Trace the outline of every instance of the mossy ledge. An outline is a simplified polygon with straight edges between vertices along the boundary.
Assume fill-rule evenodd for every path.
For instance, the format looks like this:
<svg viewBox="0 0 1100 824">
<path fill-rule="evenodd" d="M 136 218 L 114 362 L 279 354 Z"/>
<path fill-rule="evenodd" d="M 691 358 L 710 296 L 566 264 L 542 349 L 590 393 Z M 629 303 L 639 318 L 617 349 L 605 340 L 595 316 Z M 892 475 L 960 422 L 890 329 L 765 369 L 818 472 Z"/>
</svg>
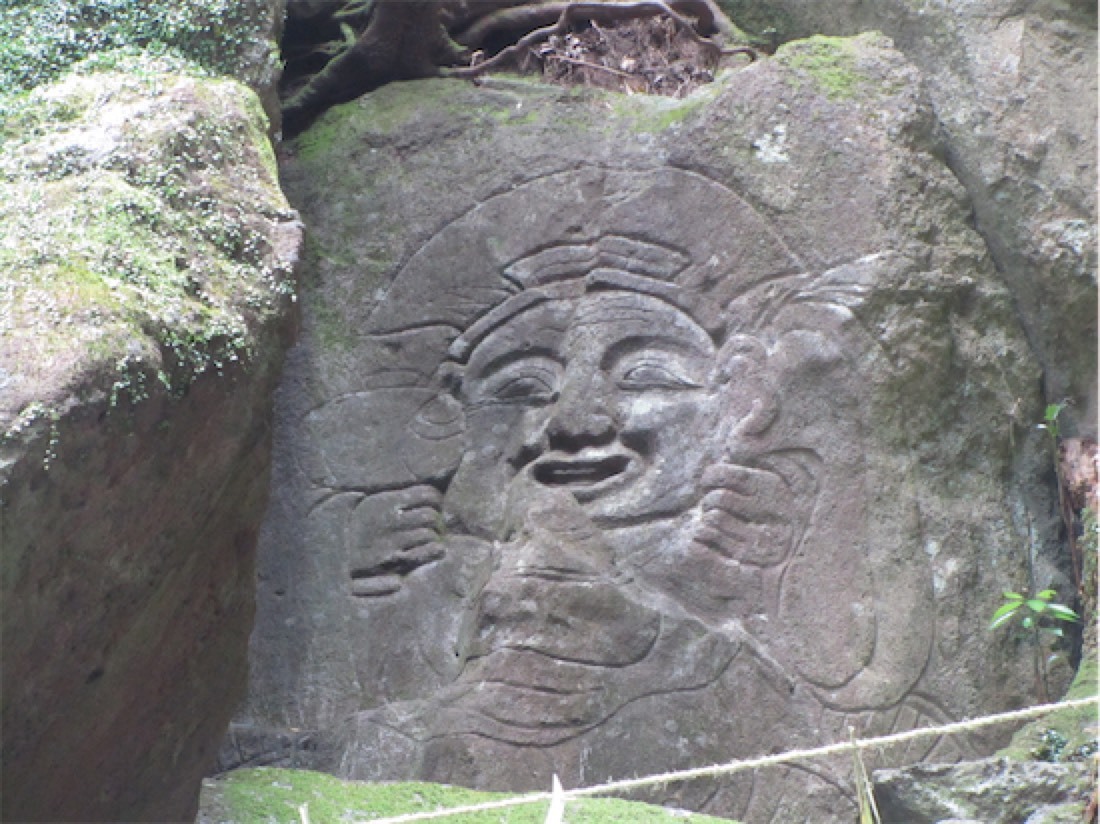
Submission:
<svg viewBox="0 0 1100 824">
<path fill-rule="evenodd" d="M 1008 747 L 1000 751 L 997 755 L 1021 761 L 1039 760 L 1056 762 L 1066 760 L 1086 760 L 1095 756 L 1100 725 L 1095 705 L 1057 710 L 1025 726 L 1014 735 Z M 1098 666 L 1094 651 L 1082 659 L 1073 682 L 1066 696 L 1067 700 L 1095 697 L 1098 693 Z"/>
</svg>

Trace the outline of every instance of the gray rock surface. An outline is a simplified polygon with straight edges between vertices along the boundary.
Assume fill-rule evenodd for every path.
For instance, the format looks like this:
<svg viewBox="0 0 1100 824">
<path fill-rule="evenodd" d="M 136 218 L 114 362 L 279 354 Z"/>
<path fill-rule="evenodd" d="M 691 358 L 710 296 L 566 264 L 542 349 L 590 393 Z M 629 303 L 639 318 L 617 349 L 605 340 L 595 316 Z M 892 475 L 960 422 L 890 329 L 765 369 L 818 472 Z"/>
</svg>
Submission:
<svg viewBox="0 0 1100 824">
<path fill-rule="evenodd" d="M 755 27 L 775 26 L 781 36 L 850 35 L 863 31 L 883 31 L 921 71 L 944 136 L 944 158 L 972 198 L 976 227 L 987 243 L 994 264 L 1010 290 L 1030 342 L 1042 365 L 1044 390 L 1049 402 L 1072 399 L 1063 421 L 1067 435 L 1076 431 L 1095 437 L 1098 414 L 1096 402 L 1097 270 L 1097 6 L 1086 0 L 969 0 L 952 4 L 907 0 L 819 3 L 796 0 L 724 0 L 736 20 Z"/>
<path fill-rule="evenodd" d="M 971 221 L 971 202 L 943 162 L 944 147 L 918 72 L 881 36 L 798 43 L 682 101 L 630 98 L 494 78 L 480 87 L 434 80 L 391 86 L 328 113 L 290 149 L 284 183 L 311 229 L 301 334 L 279 392 L 272 505 L 262 533 L 250 694 L 223 754 L 225 765 L 271 761 L 319 766 L 358 779 L 420 778 L 498 789 L 545 788 L 554 772 L 569 786 L 844 740 L 851 725 L 867 736 L 1019 705 L 1031 696 L 1029 660 L 983 629 L 1004 588 L 1026 586 L 1029 548 L 1047 581 L 1057 524 L 1039 478 L 1039 370 L 1002 281 Z M 850 764 L 847 760 L 654 790 L 652 800 L 750 820 L 850 821 Z M 991 741 L 961 737 L 882 755 L 878 766 L 988 752 Z"/>
</svg>

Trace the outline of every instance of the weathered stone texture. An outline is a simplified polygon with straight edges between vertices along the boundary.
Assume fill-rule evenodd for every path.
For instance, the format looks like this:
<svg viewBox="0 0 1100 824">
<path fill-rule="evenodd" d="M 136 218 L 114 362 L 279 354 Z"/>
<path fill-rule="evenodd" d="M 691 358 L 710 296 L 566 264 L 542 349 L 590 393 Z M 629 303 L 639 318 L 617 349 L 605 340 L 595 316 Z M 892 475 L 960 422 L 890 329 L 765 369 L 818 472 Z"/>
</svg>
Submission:
<svg viewBox="0 0 1100 824">
<path fill-rule="evenodd" d="M 883 770 L 875 774 L 875 788 L 884 824 L 942 824 L 949 821 L 979 822 L 986 824 L 1075 824 L 1085 820 L 1086 799 L 1094 779 L 1094 770 L 1086 763 L 1057 764 L 1013 761 L 1003 758 L 993 758 L 956 765 L 917 766 L 906 770 Z"/>
<path fill-rule="evenodd" d="M 180 821 L 194 818 L 200 785 L 246 682 L 245 650 L 252 619 L 255 539 L 266 501 L 270 458 L 270 402 L 286 340 L 301 227 L 279 190 L 265 119 L 255 94 L 237 82 L 162 73 L 154 60 L 142 74 L 74 76 L 31 93 L 0 152 L 0 279 L 4 293 L 0 330 L 0 536 L 3 673 L 3 819 L 10 821 Z"/>
<path fill-rule="evenodd" d="M 970 202 L 948 168 L 918 72 L 882 36 L 797 44 L 682 101 L 639 99 L 497 79 L 478 87 L 437 80 L 392 86 L 330 112 L 294 144 L 285 168 L 287 187 L 311 227 L 302 330 L 279 394 L 273 500 L 262 534 L 250 695 L 223 758 L 313 764 L 356 778 L 421 778 L 493 788 L 545 788 L 554 772 L 569 786 L 845 739 L 850 725 L 870 735 L 1022 704 L 1030 698 L 1029 663 L 981 631 L 1003 588 L 1025 586 L 1029 533 L 1038 557 L 1055 534 L 1050 497 L 1036 481 L 1040 372 L 981 239 L 970 227 Z M 652 799 L 750 820 L 851 820 L 848 760 L 657 791 Z M 883 758 L 895 763 L 989 751 L 989 742 L 961 736 Z"/>
<path fill-rule="evenodd" d="M 1069 0 L 1017 3 L 1006 0 L 973 0 L 947 4 L 925 0 L 885 0 L 881 2 L 806 3 L 799 0 L 771 0 L 750 4 L 729 0 L 735 14 L 744 12 L 747 22 L 776 26 L 784 37 L 805 37 L 813 34 L 848 35 L 870 30 L 883 31 L 922 73 L 945 139 L 945 158 L 972 200 L 977 225 L 1007 286 L 1043 370 L 1044 393 L 1051 403 L 1068 397 L 1075 403 L 1064 412 L 1064 431 L 1095 436 L 1098 417 L 1096 380 L 1097 296 L 1097 11 L 1095 3 Z"/>
</svg>

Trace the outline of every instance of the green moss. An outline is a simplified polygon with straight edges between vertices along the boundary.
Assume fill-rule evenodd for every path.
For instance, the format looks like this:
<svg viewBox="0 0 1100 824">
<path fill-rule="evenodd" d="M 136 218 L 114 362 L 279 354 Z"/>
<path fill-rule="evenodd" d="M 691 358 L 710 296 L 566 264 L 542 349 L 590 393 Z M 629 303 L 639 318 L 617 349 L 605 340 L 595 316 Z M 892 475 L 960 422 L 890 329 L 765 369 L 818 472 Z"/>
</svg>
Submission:
<svg viewBox="0 0 1100 824">
<path fill-rule="evenodd" d="M 472 119 L 473 113 L 455 102 L 455 81 L 439 79 L 428 79 L 386 85 L 349 103 L 331 107 L 307 130 L 295 139 L 297 153 L 305 160 L 340 153 L 340 142 L 350 134 L 384 139 L 397 135 L 405 124 L 422 117 L 446 117 L 457 122 Z"/>
<path fill-rule="evenodd" d="M 775 4 L 758 2 L 760 0 L 718 0 L 718 5 L 737 27 L 753 37 L 767 36 L 773 32 L 776 42 L 782 42 L 790 37 L 794 28 L 790 14 Z"/>
<path fill-rule="evenodd" d="M 1014 735 L 1010 744 L 999 755 L 1019 760 L 1080 760 L 1096 752 L 1097 737 L 1099 725 L 1096 705 L 1087 706 L 1057 710 L 1025 726 Z M 1098 694 L 1098 663 L 1094 654 L 1082 660 L 1066 698 L 1071 700 L 1093 697 Z"/>
<path fill-rule="evenodd" d="M 319 292 L 313 295 L 309 305 L 309 310 L 313 316 L 312 322 L 309 326 L 315 332 L 322 347 L 328 350 L 337 349 L 348 351 L 352 350 L 357 342 L 343 313 L 339 308 L 325 302 L 323 295 Z"/>
<path fill-rule="evenodd" d="M 297 154 L 307 160 L 328 156 L 341 136 L 348 132 L 346 124 L 353 122 L 356 112 L 354 104 L 346 104 L 329 108 L 311 127 L 296 138 L 293 142 Z"/>
<path fill-rule="evenodd" d="M 172 3 L 146 2 L 142 0 L 21 0 L 0 6 L 0 89 L 7 93 L 25 91 L 53 80 L 80 61 L 91 58 L 90 69 L 118 68 L 133 56 L 142 53 L 177 57 L 214 74 L 239 74 L 254 70 L 265 58 L 256 54 L 256 44 L 264 42 L 270 9 L 264 0 L 178 0 Z M 277 53 L 276 43 L 266 43 L 266 60 L 275 62 Z"/>
<path fill-rule="evenodd" d="M 680 125 L 699 112 L 717 96 L 720 84 L 707 84 L 685 98 L 679 99 L 658 96 L 638 95 L 630 96 L 608 92 L 604 93 L 618 124 L 624 124 L 631 130 L 638 133 L 659 133 Z"/>
<path fill-rule="evenodd" d="M 490 112 L 489 116 L 497 123 L 503 125 L 528 125 L 538 121 L 538 113 L 532 110 L 522 111 L 518 111 L 514 109 L 507 108 L 505 109 L 495 109 Z"/>
<path fill-rule="evenodd" d="M 292 289 L 284 274 L 268 269 L 270 251 L 260 216 L 286 212 L 265 130 L 266 124 L 254 95 L 238 83 L 159 74 L 141 76 L 104 73 L 93 77 L 74 75 L 22 95 L 20 113 L 0 146 L 0 225 L 5 226 L 5 241 L 0 244 L 0 297 L 11 311 L 9 327 L 0 338 L 4 352 L 46 374 L 63 375 L 75 369 L 106 371 L 110 400 L 141 399 L 158 379 L 181 391 L 207 369 L 219 371 L 251 355 L 256 328 L 277 312 Z"/>
<path fill-rule="evenodd" d="M 342 781 L 326 774 L 296 770 L 261 768 L 232 772 L 225 779 L 203 786 L 203 811 L 207 818 L 230 824 L 249 822 L 300 824 L 299 807 L 308 805 L 309 820 L 315 824 L 339 824 L 475 804 L 501 798 L 505 795 L 427 783 L 397 783 L 375 784 Z M 726 820 L 613 799 L 585 800 L 568 803 L 566 817 L 570 824 L 660 824 L 673 821 L 718 824 Z M 547 801 L 482 813 L 457 815 L 446 819 L 449 824 L 543 824 L 547 810 Z"/>
<path fill-rule="evenodd" d="M 856 94 L 863 79 L 857 68 L 855 48 L 850 38 L 815 36 L 788 44 L 776 54 L 776 59 L 788 66 L 810 76 L 825 95 L 832 100 L 850 99 Z"/>
</svg>

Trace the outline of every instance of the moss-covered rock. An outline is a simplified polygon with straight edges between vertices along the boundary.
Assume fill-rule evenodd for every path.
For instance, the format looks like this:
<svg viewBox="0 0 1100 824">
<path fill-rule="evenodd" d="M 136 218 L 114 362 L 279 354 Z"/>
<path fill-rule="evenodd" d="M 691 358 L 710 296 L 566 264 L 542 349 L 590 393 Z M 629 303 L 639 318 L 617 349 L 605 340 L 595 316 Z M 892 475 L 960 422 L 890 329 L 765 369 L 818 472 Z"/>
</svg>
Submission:
<svg viewBox="0 0 1100 824">
<path fill-rule="evenodd" d="M 796 42 L 780 50 L 777 56 L 780 61 L 809 75 L 830 99 L 851 99 L 857 92 L 861 77 L 856 65 L 856 52 L 850 39 L 816 35 L 808 39 Z"/>
<path fill-rule="evenodd" d="M 1015 734 L 1009 746 L 997 755 L 1020 761 L 1046 761 L 1055 763 L 1090 760 L 1096 752 L 1100 728 L 1096 705 L 1061 709 L 1028 724 Z M 1095 650 L 1081 662 L 1066 699 L 1084 699 L 1098 694 L 1098 671 Z"/>
<path fill-rule="evenodd" d="M 1090 792 L 1094 792 L 1098 730 L 1097 707 L 1093 704 L 1056 710 L 1022 727 L 1008 746 L 989 759 L 946 765 L 917 766 L 901 770 L 882 770 L 874 773 L 876 794 L 887 821 L 903 821 L 907 824 L 933 824 L 944 817 L 973 819 L 992 824 L 1011 824 L 1025 820 L 1039 824 L 1075 824 L 1082 821 Z M 1082 661 L 1066 699 L 1083 699 L 1097 696 L 1097 664 L 1094 651 Z"/>
<path fill-rule="evenodd" d="M 207 370 L 218 372 L 249 355 L 255 331 L 281 312 L 291 291 L 284 234 L 295 218 L 282 197 L 262 113 L 253 94 L 236 82 L 158 73 L 143 75 L 110 73 L 70 77 L 30 93 L 19 115 L 6 123 L 7 138 L 0 146 L 0 220 L 7 229 L 0 256 L 8 315 L 0 344 L 10 364 L 0 414 L 25 416 L 27 404 L 57 400 L 42 394 L 48 383 L 54 394 L 68 392 L 86 369 L 108 374 L 110 384 L 82 386 L 84 392 L 108 391 L 112 409 L 123 399 L 141 400 L 154 381 L 179 394 Z"/>
<path fill-rule="evenodd" d="M 917 766 L 904 770 L 884 770 L 875 772 L 875 793 L 884 821 L 908 824 L 938 824 L 945 821 L 972 821 L 984 824 L 1076 824 L 1085 820 L 1084 814 L 1095 771 L 1085 763 L 1059 765 L 1037 762 L 1019 762 L 1001 757 L 952 765 Z"/>
<path fill-rule="evenodd" d="M 963 6 L 915 0 L 836 0 L 824 4 L 792 0 L 718 0 L 734 21 L 754 34 L 772 28 L 778 43 L 813 35 L 848 36 L 869 31 L 883 31 L 921 71 L 925 87 L 933 101 L 950 166 L 972 198 L 976 225 L 986 240 L 1043 367 L 1043 384 L 1047 402 L 1074 399 L 1062 420 L 1064 433 L 1095 436 L 1097 416 L 1096 355 L 1097 284 L 1096 179 L 1097 4 L 1071 1 L 1011 5 L 997 0 L 972 0 Z M 826 62 L 818 78 L 840 90 L 850 78 Z M 819 48 L 829 41 L 812 36 Z"/>
<path fill-rule="evenodd" d="M 1016 457 L 1043 433 L 990 424 L 1012 411 L 1024 422 L 1041 413 L 1035 368 L 1007 297 L 968 222 L 969 205 L 940 158 L 934 113 L 921 94 L 921 75 L 879 35 L 793 45 L 679 101 L 541 86 L 512 78 L 489 77 L 480 85 L 437 79 L 395 84 L 330 110 L 286 148 L 285 182 L 312 227 L 300 342 L 287 373 L 274 486 L 279 492 L 264 533 L 250 700 L 239 716 L 226 763 L 307 766 L 361 779 L 426 779 L 490 789 L 546 787 L 552 770 L 573 787 L 612 775 L 645 774 L 845 739 L 849 724 L 870 736 L 1019 706 L 1031 698 L 1030 661 L 980 632 L 1003 590 L 1024 581 L 1032 478 Z M 463 448 L 471 456 L 491 436 L 464 434 L 451 405 L 431 406 L 454 337 L 520 286 L 495 279 L 540 250 L 576 247 L 594 259 L 608 237 L 679 250 L 698 267 L 699 312 L 721 312 L 725 290 L 778 282 L 788 270 L 840 289 L 852 335 L 853 384 L 795 360 L 827 349 L 807 343 L 775 368 L 774 385 L 783 386 L 781 442 L 826 449 L 821 483 L 854 509 L 818 503 L 823 519 L 799 556 L 804 585 L 780 576 L 792 606 L 771 613 L 758 585 L 717 558 L 683 566 L 675 540 L 638 531 L 602 554 L 707 622 L 708 644 L 741 620 L 793 687 L 766 690 L 749 660 L 694 691 L 671 688 L 684 673 L 706 673 L 718 654 L 674 666 L 657 657 L 647 675 L 608 674 L 612 646 L 599 620 L 576 617 L 622 615 L 620 595 L 648 611 L 660 600 L 599 585 L 586 588 L 604 602 L 566 613 L 577 622 L 554 656 L 592 662 L 593 695 L 622 710 L 592 709 L 587 696 L 560 695 L 537 668 L 497 670 L 476 685 L 506 626 L 534 650 L 559 617 L 543 615 L 550 597 L 513 595 L 506 581 L 478 604 L 477 588 L 498 571 L 481 570 L 477 502 L 498 499 L 481 473 L 464 490 L 453 472 Z M 677 785 L 681 806 L 752 820 L 851 820 L 857 809 L 841 791 L 852 769 L 848 758 L 828 766 L 829 786 L 801 770 L 713 784 Z M 442 495 L 439 563 L 389 577 L 368 593 L 354 573 L 386 555 L 390 533 L 377 514 L 411 510 L 400 498 L 423 482 Z M 799 679 L 850 658 L 862 671 L 817 713 Z M 975 755 L 979 744 L 959 737 L 887 755 L 896 762 Z M 850 97 L 834 97 L 817 77 L 836 62 L 851 76 Z M 541 564 L 546 547 L 515 526 L 516 555 Z M 534 604 L 528 614 L 483 619 L 481 603 Z M 873 612 L 876 631 L 864 659 L 850 640 Z M 455 424 L 455 431 L 423 437 L 423 415 Z M 748 310 L 725 330 L 752 328 Z M 788 249 L 799 262 L 776 264 Z"/>
</svg>

